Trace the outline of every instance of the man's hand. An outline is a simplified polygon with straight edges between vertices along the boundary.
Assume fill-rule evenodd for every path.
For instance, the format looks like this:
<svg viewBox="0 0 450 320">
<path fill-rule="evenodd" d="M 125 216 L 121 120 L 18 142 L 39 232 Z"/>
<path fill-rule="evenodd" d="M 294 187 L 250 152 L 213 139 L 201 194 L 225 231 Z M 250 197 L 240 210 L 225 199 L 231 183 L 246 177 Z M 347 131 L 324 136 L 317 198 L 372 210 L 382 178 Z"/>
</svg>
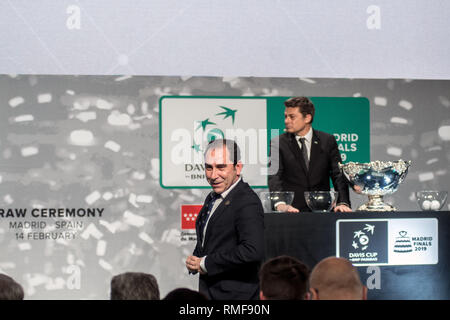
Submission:
<svg viewBox="0 0 450 320">
<path fill-rule="evenodd" d="M 277 211 L 284 212 L 298 212 L 300 211 L 296 208 L 290 205 L 284 204 L 279 204 L 276 208 Z"/>
<path fill-rule="evenodd" d="M 186 260 L 186 266 L 189 271 L 194 274 L 198 272 L 202 274 L 204 273 L 200 266 L 201 258 L 194 256 L 190 255 Z"/>
<path fill-rule="evenodd" d="M 340 205 L 339 205 L 334 208 L 334 212 L 352 212 L 352 210 L 348 205 L 342 204 Z"/>
</svg>

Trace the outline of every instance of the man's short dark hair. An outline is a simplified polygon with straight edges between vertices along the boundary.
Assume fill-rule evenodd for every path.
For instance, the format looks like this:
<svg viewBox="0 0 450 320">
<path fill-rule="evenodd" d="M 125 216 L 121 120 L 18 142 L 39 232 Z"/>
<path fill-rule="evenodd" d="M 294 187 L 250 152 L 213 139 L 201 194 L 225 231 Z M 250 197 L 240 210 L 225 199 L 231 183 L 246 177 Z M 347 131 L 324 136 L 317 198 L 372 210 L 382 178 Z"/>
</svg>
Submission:
<svg viewBox="0 0 450 320">
<path fill-rule="evenodd" d="M 271 259 L 265 262 L 262 266 L 259 273 L 260 281 L 260 289 L 265 297 L 270 300 L 304 300 L 308 291 L 309 268 L 299 260 L 293 257 L 283 255 Z"/>
<path fill-rule="evenodd" d="M 158 284 L 156 278 L 151 274 L 136 272 L 127 272 L 114 276 L 111 281 L 111 291 L 110 296 L 111 300 L 160 300 L 160 294 Z"/>
<path fill-rule="evenodd" d="M 186 288 L 176 288 L 170 292 L 165 296 L 163 300 L 187 301 L 204 301 L 208 300 L 206 296 L 198 291 L 196 291 Z"/>
<path fill-rule="evenodd" d="M 304 117 L 309 114 L 311 115 L 311 124 L 313 121 L 315 112 L 315 108 L 314 105 L 309 98 L 302 96 L 298 97 L 293 97 L 285 101 L 284 103 L 286 108 L 298 108 L 300 113 L 302 113 Z"/>
<path fill-rule="evenodd" d="M 22 286 L 18 283 L 12 278 L 4 274 L 0 274 L 0 300 L 23 300 L 24 298 L 24 292 Z"/>
<path fill-rule="evenodd" d="M 226 139 L 215 139 L 211 141 L 210 141 L 207 146 L 204 154 L 205 158 L 208 152 L 208 151 L 212 149 L 216 149 L 221 147 L 226 146 L 230 159 L 233 163 L 233 165 L 235 165 L 241 160 L 241 156 L 239 147 L 235 141 L 234 140 Z"/>
</svg>

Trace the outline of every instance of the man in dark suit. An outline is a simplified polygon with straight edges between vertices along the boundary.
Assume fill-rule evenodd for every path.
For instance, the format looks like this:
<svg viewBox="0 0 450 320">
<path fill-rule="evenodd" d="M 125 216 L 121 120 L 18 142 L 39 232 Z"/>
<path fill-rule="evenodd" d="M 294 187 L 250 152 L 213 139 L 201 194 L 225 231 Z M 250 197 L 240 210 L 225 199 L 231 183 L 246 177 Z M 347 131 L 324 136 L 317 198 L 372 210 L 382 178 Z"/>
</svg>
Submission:
<svg viewBox="0 0 450 320">
<path fill-rule="evenodd" d="M 336 140 L 333 135 L 313 129 L 312 124 L 314 118 L 315 110 L 313 103 L 307 97 L 294 97 L 285 101 L 285 124 L 286 132 L 278 137 L 271 140 L 271 173 L 269 177 L 269 191 L 295 191 L 292 206 L 282 202 L 274 203 L 275 210 L 289 212 L 310 211 L 305 200 L 304 191 L 330 191 L 329 179 L 331 178 L 334 188 L 338 193 L 337 204 L 333 211 L 351 212 L 348 183 L 338 167 L 341 158 Z"/>
<path fill-rule="evenodd" d="M 234 141 L 219 139 L 210 143 L 205 152 L 205 169 L 207 181 L 212 187 L 213 191 L 208 195 L 196 221 L 197 243 L 193 254 L 186 259 L 186 266 L 190 273 L 200 273 L 199 284 L 199 291 L 204 294 L 210 299 L 217 300 L 233 299 L 244 300 L 257 299 L 259 295 L 259 284 L 258 275 L 259 267 L 264 257 L 264 222 L 263 209 L 259 198 L 249 185 L 242 180 L 241 173 L 243 165 L 240 160 L 239 149 Z"/>
</svg>

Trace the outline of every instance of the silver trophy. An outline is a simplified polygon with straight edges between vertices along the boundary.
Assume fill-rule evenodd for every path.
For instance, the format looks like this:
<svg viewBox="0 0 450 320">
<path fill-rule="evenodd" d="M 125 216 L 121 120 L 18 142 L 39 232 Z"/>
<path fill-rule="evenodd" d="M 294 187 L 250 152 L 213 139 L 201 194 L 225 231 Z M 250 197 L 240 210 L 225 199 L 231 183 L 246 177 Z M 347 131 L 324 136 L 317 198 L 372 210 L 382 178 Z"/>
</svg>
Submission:
<svg viewBox="0 0 450 320">
<path fill-rule="evenodd" d="M 406 176 L 412 161 L 397 160 L 399 161 L 372 161 L 368 163 L 363 163 L 351 162 L 344 164 L 339 164 L 340 168 L 349 181 L 353 184 L 356 191 L 369 196 L 369 202 L 360 206 L 356 211 L 396 211 L 396 208 L 389 204 L 383 202 L 383 195 L 392 194 L 397 190 L 400 183 L 402 183 Z"/>
</svg>

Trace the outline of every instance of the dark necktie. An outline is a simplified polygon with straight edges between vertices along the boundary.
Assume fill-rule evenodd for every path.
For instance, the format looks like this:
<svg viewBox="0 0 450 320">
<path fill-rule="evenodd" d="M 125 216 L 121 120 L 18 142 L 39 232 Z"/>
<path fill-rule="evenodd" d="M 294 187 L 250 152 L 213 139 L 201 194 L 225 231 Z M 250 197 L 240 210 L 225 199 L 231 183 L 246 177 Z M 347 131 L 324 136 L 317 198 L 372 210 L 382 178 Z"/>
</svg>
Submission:
<svg viewBox="0 0 450 320">
<path fill-rule="evenodd" d="M 305 142 L 305 138 L 301 137 L 299 139 L 301 145 L 301 149 L 304 161 L 307 169 L 309 169 L 309 163 L 307 150 Z"/>
<path fill-rule="evenodd" d="M 201 242 L 203 238 L 203 232 L 211 212 L 213 207 L 216 200 L 221 197 L 221 195 L 214 192 L 212 192 L 210 196 L 210 198 L 207 204 L 207 210 L 200 218 L 199 225 L 200 237 Z"/>
</svg>

